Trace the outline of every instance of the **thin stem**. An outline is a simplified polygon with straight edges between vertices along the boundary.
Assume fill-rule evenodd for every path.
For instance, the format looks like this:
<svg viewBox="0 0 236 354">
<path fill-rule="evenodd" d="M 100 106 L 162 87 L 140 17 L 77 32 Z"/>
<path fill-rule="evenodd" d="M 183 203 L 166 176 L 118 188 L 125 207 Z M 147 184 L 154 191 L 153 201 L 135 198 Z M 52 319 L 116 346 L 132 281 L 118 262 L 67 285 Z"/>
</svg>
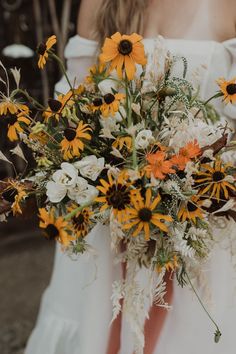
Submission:
<svg viewBox="0 0 236 354">
<path fill-rule="evenodd" d="M 218 93 L 212 96 L 203 103 L 204 107 L 206 105 L 213 99 L 223 96 L 224 95 L 220 92 L 218 92 Z M 201 108 L 199 108 L 199 109 L 194 116 L 194 118 L 196 118 L 200 112 L 201 110 Z"/>
<path fill-rule="evenodd" d="M 45 107 L 42 105 L 36 100 L 32 97 L 24 90 L 20 89 L 17 89 L 13 91 L 12 94 L 13 97 L 19 93 L 25 96 L 28 100 L 28 101 L 36 106 L 40 107 L 41 109 L 45 110 Z"/>
<path fill-rule="evenodd" d="M 49 51 L 52 58 L 53 58 L 58 62 L 63 75 L 64 75 L 67 81 L 69 86 L 73 93 L 74 91 L 74 89 L 70 81 L 65 68 L 63 63 L 61 59 L 51 51 Z"/>
<path fill-rule="evenodd" d="M 126 97 L 126 101 L 127 119 L 128 126 L 129 128 L 132 124 L 132 111 L 131 104 L 132 104 L 131 100 L 132 98 L 129 91 L 129 88 L 127 76 L 126 75 L 125 81 Z M 135 169 L 137 166 L 137 157 L 135 143 L 135 137 L 133 133 L 132 136 L 132 152 L 133 168 Z"/>
<path fill-rule="evenodd" d="M 94 203 L 92 202 L 88 203 L 87 203 L 76 208 L 68 214 L 66 215 L 64 219 L 67 220 L 69 220 L 74 217 L 77 213 L 81 211 L 86 207 L 90 206 Z"/>
<path fill-rule="evenodd" d="M 221 332 L 217 324 L 209 313 L 202 301 L 196 290 L 193 285 L 187 272 L 185 270 L 186 276 L 190 285 L 198 300 L 203 309 L 207 315 L 208 317 L 215 326 L 216 327 L 215 338 L 215 342 L 218 342 L 221 335 Z"/>
</svg>

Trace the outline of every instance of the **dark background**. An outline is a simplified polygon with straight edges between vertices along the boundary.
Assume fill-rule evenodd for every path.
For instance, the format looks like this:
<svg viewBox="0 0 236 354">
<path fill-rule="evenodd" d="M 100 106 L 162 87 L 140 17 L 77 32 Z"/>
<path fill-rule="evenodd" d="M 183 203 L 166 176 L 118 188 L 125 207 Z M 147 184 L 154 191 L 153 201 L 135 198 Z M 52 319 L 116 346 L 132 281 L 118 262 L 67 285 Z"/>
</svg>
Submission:
<svg viewBox="0 0 236 354">
<path fill-rule="evenodd" d="M 0 223 L 0 354 L 23 354 L 25 344 L 36 320 L 41 296 L 50 279 L 53 262 L 54 244 L 45 240 L 38 229 L 38 221 L 33 208 L 29 207 L 26 215 L 15 218 L 9 218 L 8 223 Z M 27 46 L 35 52 L 38 43 L 53 34 L 57 35 L 58 43 L 56 49 L 58 55 L 62 56 L 67 39 L 76 33 L 76 20 L 80 0 L 0 0 L 0 59 L 8 70 L 12 67 L 21 68 L 21 87 L 27 90 L 32 96 L 45 103 L 49 97 L 53 96 L 54 85 L 60 77 L 60 73 L 55 63 L 48 63 L 43 71 L 37 69 L 37 56 L 26 58 L 20 57 L 16 58 L 3 56 L 3 49 L 12 44 L 19 44 Z M 0 116 L 0 149 L 15 165 L 18 171 L 24 168 L 24 162 L 13 158 L 9 152 L 16 144 L 7 141 L 3 118 Z M 14 175 L 10 164 L 0 161 L 0 179 Z"/>
</svg>

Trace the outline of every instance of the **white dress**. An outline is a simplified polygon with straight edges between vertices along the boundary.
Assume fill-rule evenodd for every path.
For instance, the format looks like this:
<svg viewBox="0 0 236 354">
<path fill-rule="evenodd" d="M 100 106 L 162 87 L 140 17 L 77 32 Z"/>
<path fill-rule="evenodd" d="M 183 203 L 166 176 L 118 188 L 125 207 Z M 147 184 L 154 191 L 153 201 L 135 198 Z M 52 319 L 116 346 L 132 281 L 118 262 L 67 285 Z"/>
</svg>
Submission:
<svg viewBox="0 0 236 354">
<path fill-rule="evenodd" d="M 90 242 L 97 250 L 97 258 L 92 260 L 83 254 L 77 261 L 73 261 L 57 247 L 53 273 L 51 281 L 43 296 L 38 321 L 29 339 L 25 354 L 105 354 L 109 333 L 109 325 L 112 313 L 111 298 L 111 287 L 113 280 L 120 278 L 121 274 L 119 267 L 114 265 L 109 242 L 109 231 L 107 227 L 98 224 L 88 237 Z M 220 343 L 215 344 L 213 338 L 214 329 L 197 301 L 195 296 L 191 290 L 187 288 L 182 289 L 175 282 L 172 308 L 169 312 L 154 354 L 236 354 L 236 337 L 235 333 L 236 311 L 235 291 L 236 287 L 235 273 L 231 260 L 230 251 L 222 241 L 212 252 L 212 257 L 205 268 L 205 280 L 209 293 L 212 294 L 211 301 L 207 300 L 207 306 L 214 317 L 218 322 L 223 334 Z M 174 54 L 186 56 L 189 64 L 189 79 L 198 79 L 201 85 L 201 94 L 203 98 L 209 98 L 218 88 L 215 80 L 222 76 L 228 79 L 236 76 L 236 39 L 229 40 L 222 43 L 207 41 L 166 39 L 165 42 L 168 49 Z M 87 74 L 87 68 L 93 63 L 96 50 L 96 42 L 82 38 L 77 35 L 70 39 L 65 51 L 68 67 L 68 74 L 73 83 L 75 76 L 80 83 Z M 121 337 L 121 345 L 120 354 L 133 354 L 133 349 L 132 337 L 127 325 L 123 322 Z M 217 106 L 225 116 L 236 119 L 236 107 L 229 105 L 224 108 L 219 98 Z M 146 52 L 150 54 L 154 52 L 155 39 L 144 39 Z M 56 91 L 65 92 L 68 87 L 63 78 L 56 86 Z M 220 241 L 224 231 L 216 231 L 216 235 Z M 232 230 L 228 233 L 236 238 L 236 231 Z"/>
</svg>

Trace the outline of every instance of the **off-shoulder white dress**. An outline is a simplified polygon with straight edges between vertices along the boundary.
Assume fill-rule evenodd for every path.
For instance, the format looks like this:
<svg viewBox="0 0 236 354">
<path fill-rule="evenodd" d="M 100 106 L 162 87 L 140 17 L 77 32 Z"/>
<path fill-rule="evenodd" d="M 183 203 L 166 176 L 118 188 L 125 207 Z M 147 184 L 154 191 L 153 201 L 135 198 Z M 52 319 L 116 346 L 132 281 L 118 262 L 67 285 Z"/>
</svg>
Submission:
<svg viewBox="0 0 236 354">
<path fill-rule="evenodd" d="M 83 254 L 77 261 L 73 261 L 57 247 L 53 272 L 50 284 L 43 295 L 38 321 L 29 339 L 25 354 L 105 354 L 109 333 L 109 325 L 112 313 L 111 300 L 111 286 L 113 281 L 120 278 L 121 274 L 119 267 L 113 264 L 113 257 L 110 250 L 108 227 L 98 224 L 88 237 L 90 242 L 97 251 L 97 258 L 90 260 Z M 230 250 L 224 241 L 219 243 L 212 252 L 212 257 L 205 268 L 205 281 L 212 300 L 207 300 L 210 311 L 217 320 L 223 333 L 220 343 L 214 343 L 212 334 L 214 330 L 207 317 L 200 307 L 192 291 L 188 288 L 182 289 L 175 283 L 174 287 L 173 308 L 169 312 L 154 354 L 236 354 L 236 300 L 235 295 L 236 281 Z M 167 47 L 173 54 L 182 55 L 188 59 L 190 76 L 196 73 L 201 86 L 201 94 L 203 98 L 209 98 L 217 89 L 216 79 L 222 76 L 229 79 L 236 76 L 236 39 L 229 40 L 222 43 L 211 41 L 186 40 L 166 39 L 165 43 Z M 80 83 L 87 74 L 87 69 L 94 61 L 94 57 L 97 47 L 96 42 L 82 38 L 77 35 L 70 39 L 65 51 L 68 68 L 68 75 L 73 83 L 75 76 Z M 132 337 L 127 326 L 123 322 L 120 354 L 133 354 L 133 349 Z M 229 105 L 225 107 L 218 99 L 217 107 L 222 114 L 233 120 L 236 116 L 236 107 Z M 144 39 L 146 53 L 153 54 L 156 41 L 155 39 Z M 56 86 L 56 91 L 65 92 L 68 88 L 66 82 L 63 78 Z M 219 241 L 224 238 L 225 230 L 217 231 L 217 237 Z M 228 233 L 236 238 L 236 230 L 231 229 Z"/>
</svg>

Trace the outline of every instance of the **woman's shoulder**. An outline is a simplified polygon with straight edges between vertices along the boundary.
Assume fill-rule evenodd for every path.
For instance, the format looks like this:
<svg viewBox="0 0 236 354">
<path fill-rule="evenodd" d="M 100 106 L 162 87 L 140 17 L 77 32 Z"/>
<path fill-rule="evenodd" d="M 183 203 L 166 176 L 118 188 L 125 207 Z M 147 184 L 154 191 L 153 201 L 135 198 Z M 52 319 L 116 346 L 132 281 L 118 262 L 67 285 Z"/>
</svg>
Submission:
<svg viewBox="0 0 236 354">
<path fill-rule="evenodd" d="M 104 0 L 81 0 L 81 2 L 78 14 L 77 27 L 77 32 L 81 37 L 86 38 L 91 40 L 95 40 L 94 32 L 95 28 L 94 24 L 95 24 L 97 12 L 104 3 Z"/>
</svg>

